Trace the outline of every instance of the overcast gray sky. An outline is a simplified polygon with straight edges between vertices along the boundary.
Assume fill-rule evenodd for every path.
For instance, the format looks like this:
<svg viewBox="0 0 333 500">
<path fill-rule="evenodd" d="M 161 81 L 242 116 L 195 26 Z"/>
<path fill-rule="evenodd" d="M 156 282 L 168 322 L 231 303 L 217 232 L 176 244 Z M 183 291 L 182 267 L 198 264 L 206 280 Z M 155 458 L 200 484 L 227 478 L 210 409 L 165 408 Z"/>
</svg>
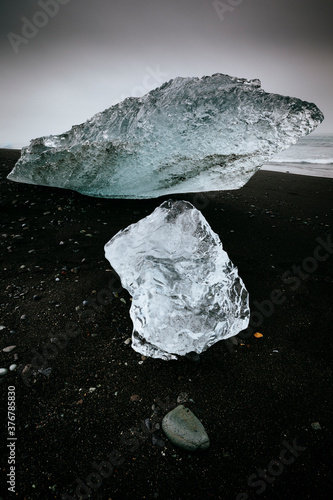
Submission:
<svg viewBox="0 0 333 500">
<path fill-rule="evenodd" d="M 28 144 L 31 139 L 45 135 L 62 133 L 128 96 L 138 96 L 177 76 L 202 76 L 219 72 L 239 77 L 260 79 L 264 90 L 297 97 L 316 103 L 325 115 L 325 121 L 317 129 L 317 133 L 333 133 L 333 44 L 332 23 L 333 3 L 327 0 L 228 0 L 220 1 L 200 0 L 2 0 L 0 8 L 0 53 L 1 61 L 0 84 L 0 147 L 21 147 Z"/>
</svg>

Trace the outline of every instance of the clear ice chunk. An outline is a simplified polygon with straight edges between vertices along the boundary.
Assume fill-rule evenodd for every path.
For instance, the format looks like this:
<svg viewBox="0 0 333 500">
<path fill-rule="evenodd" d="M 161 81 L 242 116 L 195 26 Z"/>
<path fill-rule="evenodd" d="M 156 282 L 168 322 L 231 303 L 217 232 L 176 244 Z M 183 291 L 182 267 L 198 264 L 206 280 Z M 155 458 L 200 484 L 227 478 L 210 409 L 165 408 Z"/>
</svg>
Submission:
<svg viewBox="0 0 333 500">
<path fill-rule="evenodd" d="M 169 200 L 163 203 L 151 214 L 117 233 L 105 246 L 105 256 L 120 277 L 122 285 L 132 296 L 130 315 L 133 323 L 132 346 L 134 350 L 146 356 L 168 360 L 177 359 L 177 355 L 183 356 L 190 352 L 201 353 L 218 341 L 236 335 L 248 326 L 250 316 L 248 293 L 235 267 L 223 249 L 219 236 L 213 232 L 203 215 L 190 202 Z"/>
<path fill-rule="evenodd" d="M 242 187 L 257 170 L 272 157 L 296 142 L 300 137 L 309 133 L 323 120 L 323 115 L 315 105 L 298 99 L 264 92 L 259 80 L 247 80 L 220 74 L 210 76 L 187 78 L 178 77 L 139 98 L 128 98 L 63 134 L 39 138 L 31 141 L 28 147 L 23 148 L 21 157 L 7 178 L 14 181 L 72 189 L 86 195 L 109 198 L 151 198 L 174 193 L 197 192 L 236 189 Z"/>
</svg>

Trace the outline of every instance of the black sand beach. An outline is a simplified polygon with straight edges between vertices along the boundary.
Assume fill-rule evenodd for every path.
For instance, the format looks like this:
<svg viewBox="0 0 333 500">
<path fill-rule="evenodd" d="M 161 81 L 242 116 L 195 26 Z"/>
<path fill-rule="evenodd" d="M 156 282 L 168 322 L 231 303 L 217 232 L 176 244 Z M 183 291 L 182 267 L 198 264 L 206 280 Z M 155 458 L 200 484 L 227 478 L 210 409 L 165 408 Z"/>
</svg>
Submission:
<svg viewBox="0 0 333 500">
<path fill-rule="evenodd" d="M 20 153 L 16 151 L 0 150 L 1 266 L 0 333 L 0 369 L 17 363 L 17 369 L 0 378 L 1 402 L 1 498 L 37 499 L 87 498 L 90 490 L 92 499 L 261 499 L 287 500 L 332 498 L 332 313 L 333 251 L 332 241 L 333 179 L 259 171 L 242 190 L 181 196 L 199 208 L 220 239 L 249 291 L 251 311 L 255 312 L 249 334 L 218 343 L 202 354 L 198 365 L 187 359 L 169 362 L 152 359 L 143 360 L 125 341 L 131 336 L 130 297 L 118 284 L 104 255 L 104 245 L 116 232 L 150 213 L 168 197 L 150 200 L 109 200 L 86 197 L 72 191 L 9 182 L 6 177 Z M 202 422 L 210 436 L 211 446 L 206 452 L 190 453 L 174 447 L 158 429 L 150 436 L 144 420 L 151 417 L 159 422 L 167 411 L 176 406 L 179 393 L 187 393 L 189 401 L 185 403 Z M 8 491 L 9 455 L 7 421 L 7 386 L 14 386 L 16 395 L 15 494 Z M 2 352 L 3 347 L 16 346 L 10 353 Z M 105 304 L 112 291 L 113 300 Z M 264 336 L 255 338 L 256 331 Z"/>
</svg>

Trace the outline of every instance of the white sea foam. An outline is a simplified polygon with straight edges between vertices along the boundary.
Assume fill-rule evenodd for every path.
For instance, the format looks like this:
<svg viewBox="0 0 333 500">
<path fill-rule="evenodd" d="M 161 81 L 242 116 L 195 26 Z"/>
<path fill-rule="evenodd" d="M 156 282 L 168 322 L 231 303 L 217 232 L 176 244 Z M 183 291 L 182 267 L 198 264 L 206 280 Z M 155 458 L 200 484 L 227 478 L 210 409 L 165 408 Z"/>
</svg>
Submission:
<svg viewBox="0 0 333 500">
<path fill-rule="evenodd" d="M 314 158 L 304 159 L 299 159 L 297 158 L 287 161 L 285 159 L 279 158 L 275 158 L 273 162 L 269 162 L 268 164 L 277 164 L 275 163 L 282 164 L 287 164 L 291 163 L 302 164 L 309 164 L 328 165 L 332 165 L 333 167 L 333 158 L 320 158 L 312 159 Z"/>
<path fill-rule="evenodd" d="M 261 170 L 301 175 L 317 177 L 329 178 L 333 178 L 333 165 L 308 164 L 300 163 L 284 163 L 270 163 L 263 166 Z"/>
<path fill-rule="evenodd" d="M 298 143 L 292 146 L 287 150 L 280 153 L 273 158 L 271 162 L 266 164 L 261 168 L 264 170 L 318 177 L 333 178 L 333 135 L 326 134 L 326 135 L 313 134 L 313 135 L 302 138 Z"/>
</svg>

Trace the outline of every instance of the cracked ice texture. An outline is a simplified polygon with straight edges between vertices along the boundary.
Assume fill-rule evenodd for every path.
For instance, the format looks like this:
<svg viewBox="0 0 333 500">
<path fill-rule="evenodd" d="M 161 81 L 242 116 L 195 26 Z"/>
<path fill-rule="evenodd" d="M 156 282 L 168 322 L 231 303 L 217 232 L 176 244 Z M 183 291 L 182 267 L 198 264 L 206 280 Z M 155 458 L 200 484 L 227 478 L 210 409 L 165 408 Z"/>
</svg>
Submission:
<svg viewBox="0 0 333 500">
<path fill-rule="evenodd" d="M 14 181 L 73 189 L 85 195 L 110 198 L 150 198 L 173 193 L 196 192 L 235 189 L 242 187 L 257 170 L 273 156 L 296 142 L 300 137 L 309 133 L 323 120 L 323 115 L 315 105 L 298 99 L 264 92 L 259 80 L 247 80 L 220 74 L 198 78 L 176 78 L 140 98 L 130 98 L 98 114 L 83 124 L 74 126 L 64 134 L 39 138 L 31 141 L 30 145 L 22 150 L 22 156 L 7 178 Z"/>
<path fill-rule="evenodd" d="M 248 326 L 250 316 L 248 293 L 235 267 L 224 250 L 218 235 L 213 232 L 203 215 L 190 202 L 169 200 L 165 202 L 150 215 L 116 234 L 105 246 L 105 256 L 119 275 L 123 286 L 132 296 L 130 314 L 133 324 L 132 345 L 133 349 L 144 355 L 169 360 L 193 351 L 200 353 L 218 341 L 235 335 Z"/>
</svg>

